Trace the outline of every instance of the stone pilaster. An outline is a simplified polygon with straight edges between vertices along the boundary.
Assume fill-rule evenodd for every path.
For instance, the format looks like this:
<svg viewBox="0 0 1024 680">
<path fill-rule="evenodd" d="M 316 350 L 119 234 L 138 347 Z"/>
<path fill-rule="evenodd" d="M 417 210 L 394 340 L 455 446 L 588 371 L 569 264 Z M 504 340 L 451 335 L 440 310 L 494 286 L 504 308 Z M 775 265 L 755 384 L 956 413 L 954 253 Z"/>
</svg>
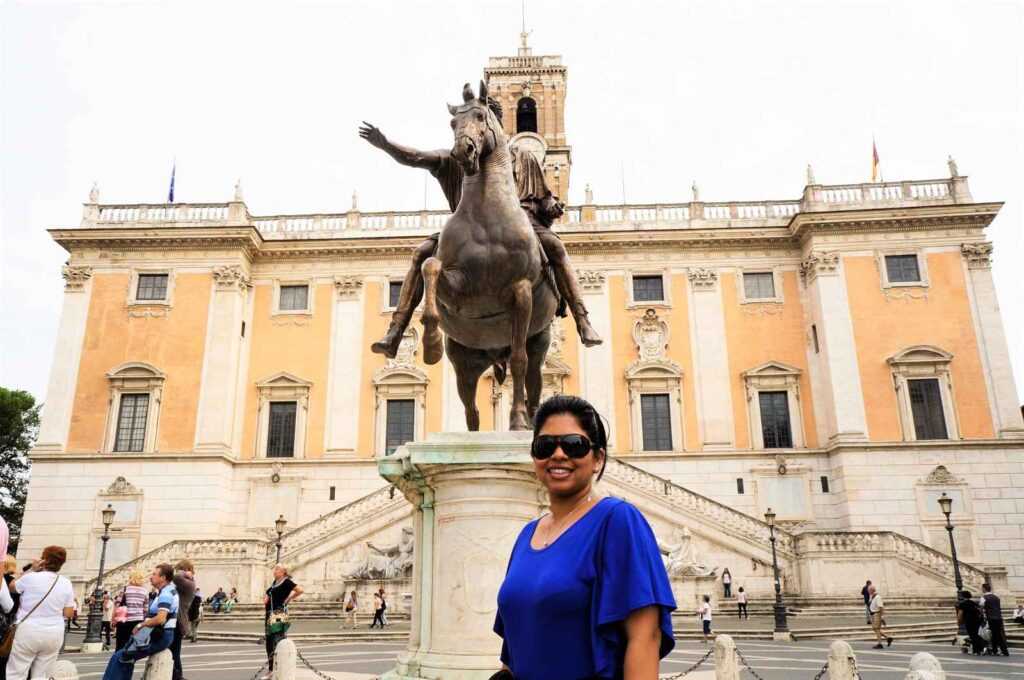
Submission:
<svg viewBox="0 0 1024 680">
<path fill-rule="evenodd" d="M 197 451 L 230 453 L 235 449 L 237 410 L 241 407 L 238 388 L 240 376 L 243 371 L 243 345 L 247 343 L 243 333 L 243 323 L 246 319 L 246 301 L 250 287 L 249 275 L 241 265 L 226 265 L 213 268 L 213 292 L 210 300 L 197 421 L 195 447 Z"/>
<path fill-rule="evenodd" d="M 597 411 L 608 419 L 611 432 L 616 433 L 614 391 L 615 377 L 609 369 L 613 364 L 612 343 L 611 310 L 604 273 L 597 270 L 576 270 L 579 284 L 592 326 L 603 339 L 603 344 L 588 348 L 578 342 L 581 396 L 590 401 Z"/>
<path fill-rule="evenodd" d="M 815 395 L 815 404 L 819 414 L 819 422 L 825 422 L 824 435 L 829 442 L 864 441 L 867 437 L 866 417 L 851 316 L 840 256 L 835 252 L 812 251 L 801 264 L 801 273 L 807 287 L 812 321 L 817 329 L 819 348 L 813 376 L 821 385 L 824 393 Z"/>
<path fill-rule="evenodd" d="M 86 328 L 91 291 L 92 267 L 86 266 L 64 265 L 62 272 L 65 283 L 65 293 L 46 398 L 42 409 L 40 427 L 35 450 L 48 451 L 65 451 L 77 382 L 82 347 Z"/>
<path fill-rule="evenodd" d="M 335 290 L 328 375 L 328 395 L 325 451 L 327 455 L 354 456 L 357 445 L 360 410 L 361 366 L 364 354 L 369 351 L 369 339 L 364 338 L 363 327 L 363 280 L 360 276 L 346 275 L 335 277 Z"/>
<path fill-rule="evenodd" d="M 967 268 L 968 290 L 982 364 L 996 435 L 1001 438 L 1024 438 L 1024 429 L 1006 339 L 991 271 L 992 243 L 963 243 L 961 250 Z"/>
<path fill-rule="evenodd" d="M 690 287 L 690 318 L 694 363 L 694 382 L 696 390 L 701 445 L 704 450 L 725 450 L 735 447 L 735 434 L 730 381 L 723 305 L 718 272 L 708 268 L 692 268 L 687 271 Z"/>
</svg>

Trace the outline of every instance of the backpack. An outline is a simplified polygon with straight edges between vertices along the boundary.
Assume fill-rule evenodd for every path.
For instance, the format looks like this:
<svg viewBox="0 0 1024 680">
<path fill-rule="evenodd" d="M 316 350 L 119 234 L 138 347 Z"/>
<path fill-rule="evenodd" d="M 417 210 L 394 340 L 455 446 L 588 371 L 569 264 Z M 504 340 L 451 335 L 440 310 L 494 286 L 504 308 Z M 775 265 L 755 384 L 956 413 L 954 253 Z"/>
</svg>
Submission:
<svg viewBox="0 0 1024 680">
<path fill-rule="evenodd" d="M 199 597 L 194 597 L 190 605 L 187 615 L 190 620 L 197 620 L 200 614 L 201 598 Z"/>
</svg>

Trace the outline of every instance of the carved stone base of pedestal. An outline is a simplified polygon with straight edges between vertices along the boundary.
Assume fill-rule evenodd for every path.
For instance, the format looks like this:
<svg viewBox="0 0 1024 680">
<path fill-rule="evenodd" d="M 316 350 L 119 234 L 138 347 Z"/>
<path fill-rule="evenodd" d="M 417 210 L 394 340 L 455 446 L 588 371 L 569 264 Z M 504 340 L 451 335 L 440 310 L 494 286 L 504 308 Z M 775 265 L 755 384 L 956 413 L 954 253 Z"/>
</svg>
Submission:
<svg viewBox="0 0 1024 680">
<path fill-rule="evenodd" d="M 409 649 L 399 657 L 396 668 L 383 676 L 389 680 L 486 680 L 499 669 L 501 640 L 493 632 L 497 595 L 514 542 L 525 524 L 538 516 L 545 502 L 542 490 L 535 478 L 529 452 L 530 432 L 482 432 L 478 433 L 438 433 L 378 460 L 380 474 L 398 487 L 414 505 L 415 557 L 412 581 L 413 603 Z"/>
</svg>

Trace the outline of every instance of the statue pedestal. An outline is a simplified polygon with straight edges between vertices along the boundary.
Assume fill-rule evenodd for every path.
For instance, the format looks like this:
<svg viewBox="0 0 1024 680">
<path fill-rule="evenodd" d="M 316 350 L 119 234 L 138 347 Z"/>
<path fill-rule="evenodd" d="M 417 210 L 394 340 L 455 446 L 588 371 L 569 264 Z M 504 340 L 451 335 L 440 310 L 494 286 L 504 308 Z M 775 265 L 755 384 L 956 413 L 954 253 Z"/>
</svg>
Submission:
<svg viewBox="0 0 1024 680">
<path fill-rule="evenodd" d="M 486 680 L 500 668 L 501 639 L 492 632 L 497 609 L 496 598 L 514 542 L 525 524 L 537 517 L 542 506 L 542 490 L 535 477 L 529 452 L 530 432 L 479 432 L 475 433 L 436 433 L 421 442 L 407 444 L 393 455 L 377 459 L 380 474 L 398 487 L 414 506 L 415 556 L 412 580 L 413 604 L 408 652 L 399 656 L 396 668 L 383 676 L 388 680 Z"/>
</svg>

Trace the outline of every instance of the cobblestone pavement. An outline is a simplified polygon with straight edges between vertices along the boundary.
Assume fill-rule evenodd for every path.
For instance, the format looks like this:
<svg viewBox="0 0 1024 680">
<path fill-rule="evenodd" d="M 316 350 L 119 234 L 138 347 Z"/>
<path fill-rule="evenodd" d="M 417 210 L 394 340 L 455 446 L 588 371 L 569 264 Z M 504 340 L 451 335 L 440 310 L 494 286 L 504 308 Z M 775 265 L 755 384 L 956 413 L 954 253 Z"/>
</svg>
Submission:
<svg viewBox="0 0 1024 680">
<path fill-rule="evenodd" d="M 916 651 L 928 651 L 940 658 L 949 680 L 995 680 L 1024 678 L 1024 668 L 1020 656 L 1002 657 L 976 657 L 964 655 L 948 644 L 897 642 L 890 649 L 872 650 L 869 643 L 853 642 L 863 680 L 903 680 L 911 657 Z M 396 655 L 405 648 L 405 644 L 392 642 L 340 642 L 327 644 L 299 644 L 300 652 L 318 668 L 341 680 L 370 680 L 393 666 Z M 766 680 L 810 680 L 825 662 L 829 641 L 783 643 L 739 640 L 737 645 L 754 670 Z M 187 645 L 182 649 L 187 680 L 250 680 L 266 659 L 262 646 L 249 643 L 200 643 Z M 671 655 L 662 662 L 661 673 L 667 676 L 683 671 L 708 650 L 701 642 L 680 641 Z M 83 655 L 75 653 L 62 656 L 73 661 L 79 670 L 81 680 L 101 677 L 109 654 Z M 708 664 L 686 677 L 690 680 L 714 680 L 710 659 Z M 142 675 L 140 666 L 135 677 Z M 752 677 L 744 672 L 743 679 Z"/>
</svg>

